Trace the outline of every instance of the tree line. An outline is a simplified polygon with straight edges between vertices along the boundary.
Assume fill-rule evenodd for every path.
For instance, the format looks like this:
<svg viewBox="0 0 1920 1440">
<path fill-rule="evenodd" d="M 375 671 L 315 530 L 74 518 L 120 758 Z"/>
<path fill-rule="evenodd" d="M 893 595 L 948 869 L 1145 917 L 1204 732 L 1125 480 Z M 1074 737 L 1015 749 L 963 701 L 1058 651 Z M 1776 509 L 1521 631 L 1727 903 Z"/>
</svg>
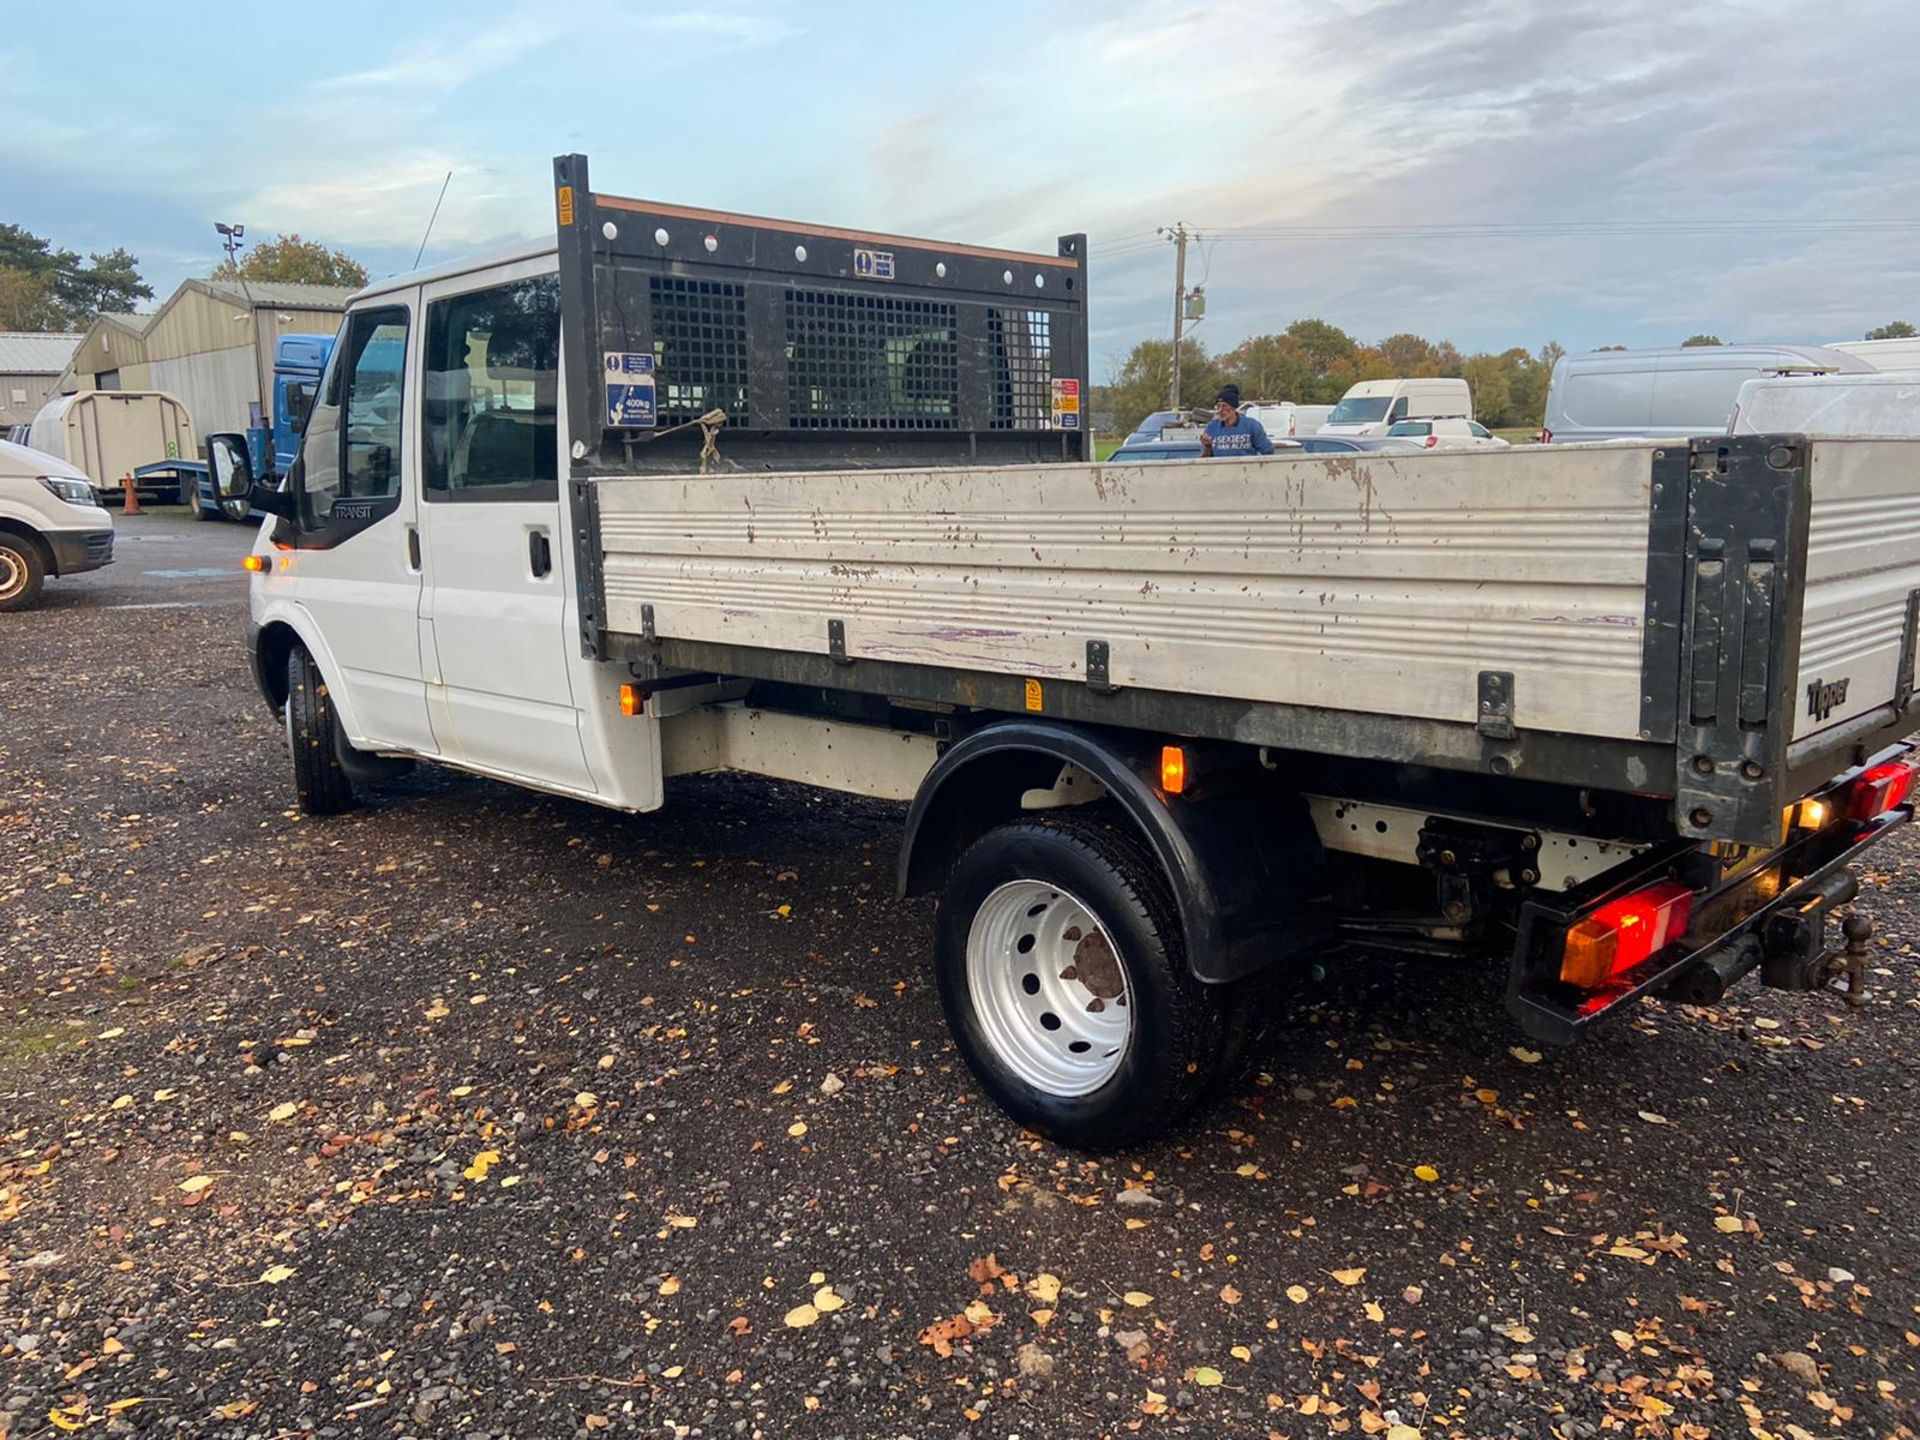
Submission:
<svg viewBox="0 0 1920 1440">
<path fill-rule="evenodd" d="M 1282 333 L 1252 336 L 1217 357 L 1195 339 L 1181 341 L 1181 408 L 1207 408 L 1223 383 L 1236 383 L 1246 399 L 1290 400 L 1304 404 L 1334 404 L 1355 383 L 1373 379 L 1443 377 L 1465 378 L 1473 395 L 1475 416 L 1490 427 L 1537 425 L 1543 412 L 1547 380 L 1563 348 L 1550 342 L 1535 353 L 1516 347 L 1497 354 L 1464 354 L 1448 340 L 1435 342 L 1411 333 L 1397 333 L 1369 346 L 1324 319 L 1296 319 Z M 1139 342 L 1110 378 L 1101 408 L 1128 431 L 1168 401 L 1172 350 L 1170 341 L 1150 340 Z"/>
<path fill-rule="evenodd" d="M 138 258 L 123 247 L 85 257 L 13 223 L 0 223 L 0 331 L 71 332 L 86 329 L 101 313 L 130 313 L 139 302 L 153 300 L 155 291 L 140 276 Z M 236 262 L 224 259 L 208 278 L 359 287 L 368 283 L 365 267 L 345 253 L 289 233 L 251 249 Z"/>
<path fill-rule="evenodd" d="M 1564 347 L 1551 341 L 1532 352 L 1518 346 L 1498 353 L 1464 354 L 1448 341 L 1433 342 L 1412 333 L 1398 333 L 1369 346 L 1323 319 L 1294 320 L 1283 332 L 1249 337 L 1222 355 L 1211 355 L 1201 341 L 1191 338 L 1181 341 L 1180 408 L 1208 409 L 1222 384 L 1236 383 L 1247 400 L 1289 400 L 1304 404 L 1334 404 L 1355 383 L 1371 379 L 1453 377 L 1467 381 L 1477 419 L 1490 427 L 1536 427 L 1542 423 L 1548 382 Z M 1169 340 L 1148 340 L 1139 342 L 1093 397 L 1094 407 L 1125 433 L 1168 404 L 1172 349 Z M 1867 332 L 1865 339 L 1905 338 L 1916 334 L 1911 323 L 1895 321 Z M 1699 333 L 1682 342 L 1687 347 L 1724 344 L 1718 336 Z"/>
</svg>

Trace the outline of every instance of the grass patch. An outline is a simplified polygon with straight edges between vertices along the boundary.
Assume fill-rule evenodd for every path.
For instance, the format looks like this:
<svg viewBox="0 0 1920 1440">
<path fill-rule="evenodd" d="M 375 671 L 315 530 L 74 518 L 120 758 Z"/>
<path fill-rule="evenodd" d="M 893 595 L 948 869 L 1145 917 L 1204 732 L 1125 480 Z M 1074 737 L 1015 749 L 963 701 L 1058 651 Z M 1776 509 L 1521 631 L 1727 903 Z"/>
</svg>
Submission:
<svg viewBox="0 0 1920 1440">
<path fill-rule="evenodd" d="M 69 1033 L 69 1028 L 63 1025 L 30 1022 L 16 1027 L 0 1030 L 0 1057 L 15 1059 L 33 1059 L 52 1054 L 58 1050 Z"/>
</svg>

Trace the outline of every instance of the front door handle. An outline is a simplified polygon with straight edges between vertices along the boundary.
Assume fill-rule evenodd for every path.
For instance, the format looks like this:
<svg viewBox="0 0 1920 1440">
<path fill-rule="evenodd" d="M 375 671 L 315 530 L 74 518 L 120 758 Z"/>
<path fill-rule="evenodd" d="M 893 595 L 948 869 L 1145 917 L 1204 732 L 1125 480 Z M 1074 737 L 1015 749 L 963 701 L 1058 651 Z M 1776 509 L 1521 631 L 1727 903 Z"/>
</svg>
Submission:
<svg viewBox="0 0 1920 1440">
<path fill-rule="evenodd" d="M 534 578 L 543 578 L 551 572 L 551 550 L 547 533 L 536 529 L 529 534 L 529 556 L 531 572 Z"/>
<path fill-rule="evenodd" d="M 410 568 L 418 572 L 422 566 L 421 544 L 417 527 L 411 526 L 406 526 L 408 556 Z"/>
</svg>

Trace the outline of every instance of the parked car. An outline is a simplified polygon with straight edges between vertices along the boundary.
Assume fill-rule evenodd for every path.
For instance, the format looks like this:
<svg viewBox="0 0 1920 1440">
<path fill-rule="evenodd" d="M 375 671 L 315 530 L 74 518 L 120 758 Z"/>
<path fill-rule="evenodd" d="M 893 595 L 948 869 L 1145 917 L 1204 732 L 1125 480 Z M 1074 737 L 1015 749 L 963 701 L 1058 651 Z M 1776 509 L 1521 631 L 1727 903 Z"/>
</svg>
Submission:
<svg viewBox="0 0 1920 1440">
<path fill-rule="evenodd" d="M 1508 448 L 1509 442 L 1493 435 L 1486 427 L 1474 421 L 1453 417 L 1441 417 L 1429 420 L 1409 420 L 1396 423 L 1386 432 L 1389 438 L 1408 440 L 1424 448 Z"/>
<path fill-rule="evenodd" d="M 1126 463 L 1201 458 L 1203 452 L 1198 438 L 1170 440 L 1162 439 L 1156 436 L 1132 438 L 1108 457 L 1109 463 L 1122 462 Z"/>
<path fill-rule="evenodd" d="M 64 576 L 102 567 L 113 560 L 114 529 L 110 514 L 98 506 L 88 476 L 60 458 L 0 440 L 0 612 L 25 610 L 38 600 L 46 576 Z"/>
<path fill-rule="evenodd" d="M 1137 440 L 1149 440 L 1158 437 L 1164 429 L 1182 424 L 1187 418 L 1186 412 L 1177 410 L 1163 410 L 1153 412 L 1144 418 L 1129 435 L 1127 444 Z"/>
<path fill-rule="evenodd" d="M 1540 442 L 1556 443 L 1627 438 L 1674 439 L 1726 432 L 1738 388 L 1748 380 L 1782 374 L 1874 373 L 1874 367 L 1856 355 L 1824 347 L 1780 345 L 1733 345 L 1592 352 L 1561 357 L 1551 373 Z"/>
<path fill-rule="evenodd" d="M 1417 442 L 1385 436 L 1338 436 L 1313 434 L 1298 436 L 1295 442 L 1305 453 L 1314 454 L 1390 453 L 1418 453 L 1425 448 Z"/>
<path fill-rule="evenodd" d="M 1872 374 L 1849 374 L 1761 378 L 1747 381 L 1738 390 L 1729 427 L 1730 434 L 1785 433 L 1886 438 L 1920 437 L 1920 372 Z"/>
<path fill-rule="evenodd" d="M 1443 378 L 1389 379 L 1359 382 L 1350 388 L 1318 430 L 1320 434 L 1384 435 L 1391 425 L 1407 419 L 1462 416 L 1471 419 L 1473 414 L 1471 393 L 1464 379 Z"/>
</svg>

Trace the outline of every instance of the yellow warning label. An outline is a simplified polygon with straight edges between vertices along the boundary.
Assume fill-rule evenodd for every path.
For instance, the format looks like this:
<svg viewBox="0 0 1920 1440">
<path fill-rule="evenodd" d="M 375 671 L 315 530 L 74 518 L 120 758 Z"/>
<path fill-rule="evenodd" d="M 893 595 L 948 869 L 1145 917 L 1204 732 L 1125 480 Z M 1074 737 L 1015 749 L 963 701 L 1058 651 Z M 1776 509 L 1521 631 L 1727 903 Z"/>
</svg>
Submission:
<svg viewBox="0 0 1920 1440">
<path fill-rule="evenodd" d="M 1043 710 L 1043 694 L 1041 682 L 1036 679 L 1026 679 L 1025 684 L 1025 707 L 1027 711 L 1036 712 Z"/>
<path fill-rule="evenodd" d="M 560 186 L 557 191 L 558 222 L 560 226 L 571 226 L 574 221 L 574 195 L 572 186 Z"/>
</svg>

